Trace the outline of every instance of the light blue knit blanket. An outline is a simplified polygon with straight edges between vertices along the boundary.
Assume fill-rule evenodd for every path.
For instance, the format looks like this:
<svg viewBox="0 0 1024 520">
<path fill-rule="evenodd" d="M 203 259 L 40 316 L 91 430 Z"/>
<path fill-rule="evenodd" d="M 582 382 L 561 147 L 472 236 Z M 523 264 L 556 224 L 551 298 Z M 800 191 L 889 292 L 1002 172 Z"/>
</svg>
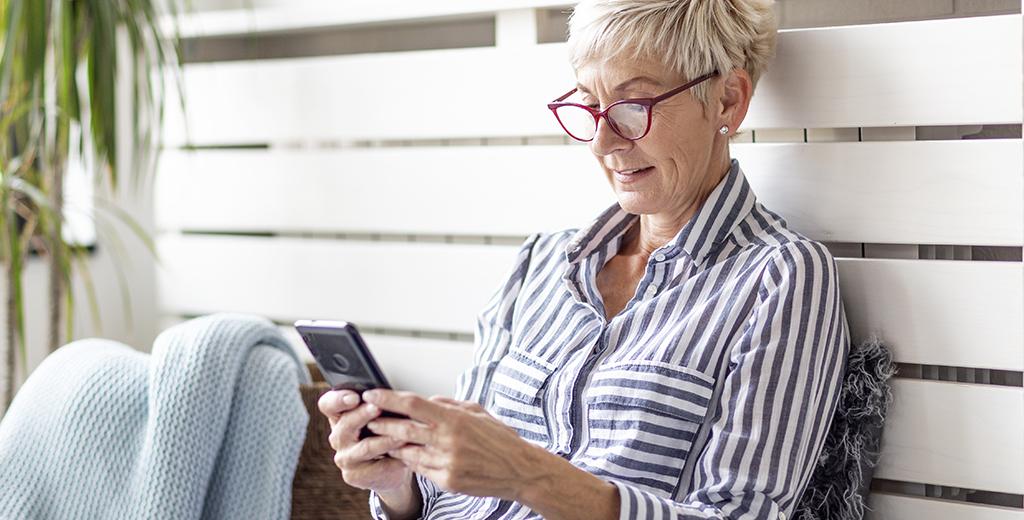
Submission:
<svg viewBox="0 0 1024 520">
<path fill-rule="evenodd" d="M 150 355 L 110 340 L 88 339 L 71 342 L 48 356 L 24 383 L 0 425 L 0 519 L 37 519 L 163 518 L 174 519 L 284 519 L 290 515 L 292 482 L 309 420 L 297 386 L 311 381 L 307 369 L 272 322 L 259 316 L 223 313 L 200 317 L 171 327 L 158 335 Z"/>
</svg>

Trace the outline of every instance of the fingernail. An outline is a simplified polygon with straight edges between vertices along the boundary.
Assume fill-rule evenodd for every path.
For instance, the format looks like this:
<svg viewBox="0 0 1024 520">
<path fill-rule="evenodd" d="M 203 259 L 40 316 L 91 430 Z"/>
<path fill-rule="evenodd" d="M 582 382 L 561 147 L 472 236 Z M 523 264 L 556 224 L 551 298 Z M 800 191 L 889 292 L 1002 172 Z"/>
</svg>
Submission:
<svg viewBox="0 0 1024 520">
<path fill-rule="evenodd" d="M 359 398 L 356 394 L 352 393 L 346 393 L 343 398 L 343 402 L 346 404 L 351 405 L 355 404 L 359 402 Z"/>
<path fill-rule="evenodd" d="M 368 424 L 367 422 L 367 427 L 372 431 L 376 432 L 378 427 L 378 425 L 374 422 L 369 422 Z"/>
<path fill-rule="evenodd" d="M 369 390 L 363 392 L 362 396 L 365 401 L 370 402 L 376 402 L 380 396 L 380 392 L 373 390 Z"/>
<path fill-rule="evenodd" d="M 377 406 L 372 404 L 368 404 L 367 407 L 367 411 L 370 413 L 376 414 L 379 410 Z"/>
</svg>

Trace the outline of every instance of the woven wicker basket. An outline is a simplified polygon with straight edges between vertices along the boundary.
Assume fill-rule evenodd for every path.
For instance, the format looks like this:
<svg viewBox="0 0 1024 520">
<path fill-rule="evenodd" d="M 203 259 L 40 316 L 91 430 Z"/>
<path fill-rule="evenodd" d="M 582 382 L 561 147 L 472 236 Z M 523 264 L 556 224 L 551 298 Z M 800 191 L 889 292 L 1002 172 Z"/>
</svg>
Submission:
<svg viewBox="0 0 1024 520">
<path fill-rule="evenodd" d="M 293 482 L 291 518 L 309 520 L 344 520 L 355 519 L 364 520 L 371 517 L 368 504 L 368 492 L 350 486 L 343 481 L 340 471 L 334 464 L 333 459 L 335 453 L 328 442 L 330 427 L 328 420 L 319 410 L 317 402 L 320 396 L 329 390 L 329 386 L 323 382 L 318 368 L 311 364 L 308 368 L 314 379 L 314 384 L 300 386 L 301 395 L 310 416 L 306 437 Z"/>
</svg>

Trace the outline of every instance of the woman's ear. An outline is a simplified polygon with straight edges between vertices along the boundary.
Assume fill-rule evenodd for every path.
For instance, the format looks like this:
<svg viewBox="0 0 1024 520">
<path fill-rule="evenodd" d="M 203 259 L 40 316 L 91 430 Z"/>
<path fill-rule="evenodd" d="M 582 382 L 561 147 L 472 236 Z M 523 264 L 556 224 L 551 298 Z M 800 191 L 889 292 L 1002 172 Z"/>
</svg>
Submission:
<svg viewBox="0 0 1024 520">
<path fill-rule="evenodd" d="M 722 82 L 722 88 L 720 97 L 721 111 L 718 117 L 721 125 L 727 125 L 734 130 L 739 128 L 747 113 L 752 95 L 753 86 L 749 74 L 743 68 L 733 68 Z"/>
</svg>

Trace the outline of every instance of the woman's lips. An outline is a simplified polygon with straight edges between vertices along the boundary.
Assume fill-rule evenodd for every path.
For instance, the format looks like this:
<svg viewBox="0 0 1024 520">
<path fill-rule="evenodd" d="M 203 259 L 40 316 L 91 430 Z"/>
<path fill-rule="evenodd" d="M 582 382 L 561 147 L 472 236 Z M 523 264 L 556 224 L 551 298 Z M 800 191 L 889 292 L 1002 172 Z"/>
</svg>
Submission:
<svg viewBox="0 0 1024 520">
<path fill-rule="evenodd" d="M 618 182 L 625 184 L 636 182 L 648 176 L 653 171 L 654 167 L 647 167 L 633 173 L 623 173 L 618 171 L 614 171 L 614 176 Z"/>
</svg>

